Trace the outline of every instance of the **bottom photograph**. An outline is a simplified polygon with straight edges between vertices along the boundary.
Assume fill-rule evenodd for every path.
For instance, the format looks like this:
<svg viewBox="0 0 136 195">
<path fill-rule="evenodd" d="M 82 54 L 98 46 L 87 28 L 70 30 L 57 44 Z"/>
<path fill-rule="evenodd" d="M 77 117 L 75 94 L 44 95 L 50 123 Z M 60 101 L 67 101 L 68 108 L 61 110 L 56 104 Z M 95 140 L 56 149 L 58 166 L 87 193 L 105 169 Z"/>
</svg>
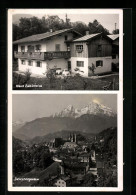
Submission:
<svg viewBox="0 0 136 195">
<path fill-rule="evenodd" d="M 117 150 L 117 95 L 115 94 L 14 94 L 12 97 L 12 173 L 12 186 L 15 187 L 92 187 L 118 187 Z"/>
</svg>

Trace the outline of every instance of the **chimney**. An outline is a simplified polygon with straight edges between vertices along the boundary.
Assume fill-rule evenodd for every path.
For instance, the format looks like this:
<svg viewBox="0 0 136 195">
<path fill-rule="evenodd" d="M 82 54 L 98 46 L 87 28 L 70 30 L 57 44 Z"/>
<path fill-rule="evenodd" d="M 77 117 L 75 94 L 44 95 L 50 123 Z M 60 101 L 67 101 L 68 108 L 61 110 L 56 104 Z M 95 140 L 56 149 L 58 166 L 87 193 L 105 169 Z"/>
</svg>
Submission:
<svg viewBox="0 0 136 195">
<path fill-rule="evenodd" d="M 89 35 L 89 31 L 86 31 L 86 35 Z"/>
</svg>

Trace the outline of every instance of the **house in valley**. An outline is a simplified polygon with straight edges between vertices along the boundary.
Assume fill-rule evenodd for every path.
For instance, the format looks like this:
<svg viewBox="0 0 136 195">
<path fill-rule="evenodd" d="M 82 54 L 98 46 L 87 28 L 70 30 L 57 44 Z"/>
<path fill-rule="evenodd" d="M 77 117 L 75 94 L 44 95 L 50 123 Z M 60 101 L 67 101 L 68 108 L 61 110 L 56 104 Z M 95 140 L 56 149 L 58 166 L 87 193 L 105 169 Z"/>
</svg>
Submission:
<svg viewBox="0 0 136 195">
<path fill-rule="evenodd" d="M 85 36 L 83 36 L 77 39 L 73 40 L 70 46 L 71 48 L 71 56 L 70 60 L 71 62 L 72 72 L 76 72 L 78 68 L 78 70 L 82 73 L 82 75 L 87 77 L 93 75 L 93 73 L 98 74 L 102 74 L 107 73 L 112 71 L 112 39 L 107 36 L 102 34 L 102 33 L 93 34 L 89 34 L 89 32 L 87 31 Z M 92 69 L 94 69 L 94 73 L 93 71 Z"/>
<path fill-rule="evenodd" d="M 32 73 L 42 75 L 46 73 L 48 69 L 48 68 L 53 69 L 54 67 L 64 69 L 71 69 L 69 62 L 70 57 L 71 58 L 69 41 L 71 41 L 76 38 L 81 37 L 81 34 L 77 32 L 71 28 L 72 29 L 67 29 L 59 30 L 54 32 L 51 30 L 48 32 L 41 34 L 34 35 L 14 41 L 13 43 L 14 45 L 18 45 L 18 51 L 14 51 L 14 57 L 19 60 L 18 61 L 18 70 L 20 71 L 24 71 L 24 72 L 28 70 Z"/>
</svg>

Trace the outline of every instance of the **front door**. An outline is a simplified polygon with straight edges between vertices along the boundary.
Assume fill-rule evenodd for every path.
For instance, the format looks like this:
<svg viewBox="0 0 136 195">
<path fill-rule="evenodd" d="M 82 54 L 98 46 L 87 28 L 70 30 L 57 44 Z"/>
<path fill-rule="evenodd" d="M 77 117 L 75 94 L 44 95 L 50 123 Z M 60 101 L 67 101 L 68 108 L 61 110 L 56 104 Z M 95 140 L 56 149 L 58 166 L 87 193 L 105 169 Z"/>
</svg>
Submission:
<svg viewBox="0 0 136 195">
<path fill-rule="evenodd" d="M 71 61 L 68 61 L 68 70 L 71 71 Z"/>
</svg>

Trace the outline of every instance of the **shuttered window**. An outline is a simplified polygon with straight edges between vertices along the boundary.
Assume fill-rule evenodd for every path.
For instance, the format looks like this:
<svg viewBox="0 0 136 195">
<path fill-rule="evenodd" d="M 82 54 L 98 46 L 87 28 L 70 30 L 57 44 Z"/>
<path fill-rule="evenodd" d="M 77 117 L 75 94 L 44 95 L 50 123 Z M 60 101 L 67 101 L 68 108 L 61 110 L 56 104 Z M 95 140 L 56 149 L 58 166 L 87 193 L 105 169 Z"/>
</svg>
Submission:
<svg viewBox="0 0 136 195">
<path fill-rule="evenodd" d="M 84 67 L 84 61 L 77 61 L 77 67 Z"/>
<path fill-rule="evenodd" d="M 25 46 L 21 46 L 21 52 L 25 52 Z"/>
<path fill-rule="evenodd" d="M 76 45 L 76 51 L 78 52 L 82 52 L 83 50 L 83 45 Z"/>
<path fill-rule="evenodd" d="M 60 44 L 56 44 L 55 47 L 55 51 L 60 51 Z"/>
<path fill-rule="evenodd" d="M 36 44 L 35 49 L 38 53 L 39 50 L 40 53 L 41 49 L 41 45 L 37 45 Z"/>
<path fill-rule="evenodd" d="M 97 61 L 96 62 L 96 67 L 102 67 L 103 65 L 103 61 L 99 60 Z"/>
<path fill-rule="evenodd" d="M 36 67 L 42 67 L 42 62 L 38 61 L 36 63 Z"/>
<path fill-rule="evenodd" d="M 21 60 L 21 64 L 24 65 L 25 65 L 25 60 Z"/>
<path fill-rule="evenodd" d="M 28 63 L 29 66 L 33 66 L 33 61 L 29 60 Z"/>
</svg>

